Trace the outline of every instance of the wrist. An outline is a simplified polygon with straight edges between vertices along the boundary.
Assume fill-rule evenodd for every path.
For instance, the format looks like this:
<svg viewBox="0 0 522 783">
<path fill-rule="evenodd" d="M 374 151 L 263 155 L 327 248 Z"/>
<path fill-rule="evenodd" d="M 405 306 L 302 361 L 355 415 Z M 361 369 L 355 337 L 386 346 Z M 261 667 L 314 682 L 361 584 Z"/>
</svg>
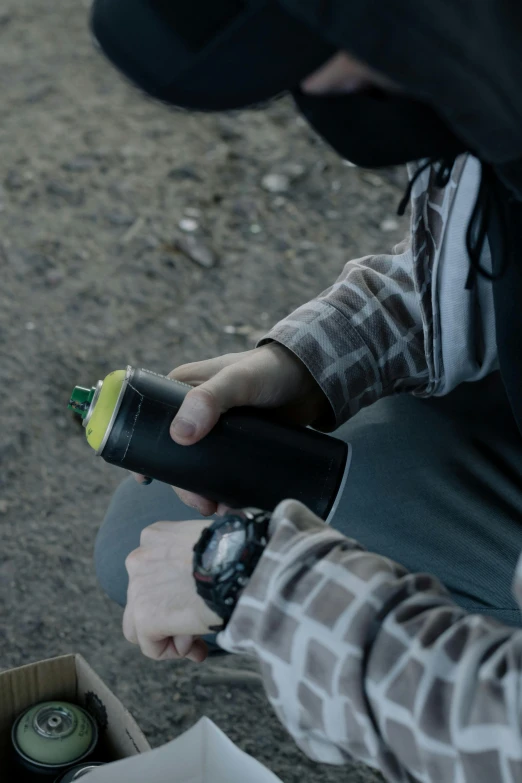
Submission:
<svg viewBox="0 0 522 783">
<path fill-rule="evenodd" d="M 202 598 L 198 595 L 199 601 L 199 609 L 198 613 L 201 624 L 201 626 L 205 629 L 203 633 L 208 634 L 217 632 L 217 630 L 222 628 L 224 624 L 223 618 L 219 616 L 216 612 L 212 610 Z"/>
</svg>

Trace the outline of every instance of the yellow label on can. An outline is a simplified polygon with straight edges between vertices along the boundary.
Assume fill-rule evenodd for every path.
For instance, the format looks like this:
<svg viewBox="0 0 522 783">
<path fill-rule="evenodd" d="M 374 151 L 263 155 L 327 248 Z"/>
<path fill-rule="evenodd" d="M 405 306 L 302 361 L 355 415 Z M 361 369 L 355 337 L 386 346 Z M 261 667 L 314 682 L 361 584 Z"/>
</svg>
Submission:
<svg viewBox="0 0 522 783">
<path fill-rule="evenodd" d="M 98 451 L 105 437 L 107 430 L 115 409 L 126 374 L 126 370 L 118 370 L 110 373 L 104 380 L 101 390 L 86 428 L 86 435 L 89 445 L 96 451 Z"/>
</svg>

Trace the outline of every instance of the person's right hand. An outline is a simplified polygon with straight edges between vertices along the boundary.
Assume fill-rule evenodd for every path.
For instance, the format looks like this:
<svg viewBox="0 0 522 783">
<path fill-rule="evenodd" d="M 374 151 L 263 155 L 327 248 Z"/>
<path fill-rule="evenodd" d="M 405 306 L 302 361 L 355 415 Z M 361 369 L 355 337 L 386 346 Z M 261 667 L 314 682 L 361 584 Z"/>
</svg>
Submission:
<svg viewBox="0 0 522 783">
<path fill-rule="evenodd" d="M 216 358 L 182 365 L 171 372 L 169 377 L 195 387 L 186 396 L 171 426 L 171 436 L 178 444 L 189 446 L 199 441 L 211 431 L 223 413 L 234 407 L 245 406 L 278 409 L 273 413 L 280 421 L 307 426 L 330 408 L 327 398 L 307 368 L 296 355 L 279 343 L 271 343 L 249 351 L 224 355 Z M 205 516 L 226 513 L 226 507 L 195 494 L 178 488 L 174 488 L 181 500 Z"/>
</svg>

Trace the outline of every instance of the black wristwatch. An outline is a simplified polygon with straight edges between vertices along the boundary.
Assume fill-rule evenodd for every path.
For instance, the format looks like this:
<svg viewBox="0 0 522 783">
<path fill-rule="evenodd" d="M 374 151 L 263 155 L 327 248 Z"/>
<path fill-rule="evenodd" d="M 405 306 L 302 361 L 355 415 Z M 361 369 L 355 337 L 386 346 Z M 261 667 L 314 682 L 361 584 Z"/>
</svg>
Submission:
<svg viewBox="0 0 522 783">
<path fill-rule="evenodd" d="M 237 512 L 230 513 L 214 521 L 202 534 L 193 551 L 193 572 L 197 591 L 212 611 L 223 619 L 223 625 L 212 627 L 211 631 L 219 631 L 223 630 L 231 616 L 241 593 L 248 583 L 263 552 L 268 541 L 268 528 L 272 514 L 251 507 Z"/>
</svg>

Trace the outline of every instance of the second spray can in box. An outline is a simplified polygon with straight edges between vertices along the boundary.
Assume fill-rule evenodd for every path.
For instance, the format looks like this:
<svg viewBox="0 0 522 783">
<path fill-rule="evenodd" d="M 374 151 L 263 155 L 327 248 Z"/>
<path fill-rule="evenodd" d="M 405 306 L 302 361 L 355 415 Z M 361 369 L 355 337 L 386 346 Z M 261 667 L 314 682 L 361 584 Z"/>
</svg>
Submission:
<svg viewBox="0 0 522 783">
<path fill-rule="evenodd" d="M 197 444 L 183 447 L 173 441 L 169 431 L 171 423 L 191 387 L 146 370 L 128 367 L 126 371 L 114 371 L 93 389 L 75 388 L 69 406 L 83 417 L 88 442 L 105 461 L 195 493 L 234 508 L 254 506 L 271 512 L 281 500 L 289 498 L 299 500 L 324 520 L 331 516 L 349 468 L 350 448 L 345 442 L 310 429 L 280 423 L 264 411 L 252 408 L 235 408 L 224 414 L 211 432 Z"/>
</svg>

